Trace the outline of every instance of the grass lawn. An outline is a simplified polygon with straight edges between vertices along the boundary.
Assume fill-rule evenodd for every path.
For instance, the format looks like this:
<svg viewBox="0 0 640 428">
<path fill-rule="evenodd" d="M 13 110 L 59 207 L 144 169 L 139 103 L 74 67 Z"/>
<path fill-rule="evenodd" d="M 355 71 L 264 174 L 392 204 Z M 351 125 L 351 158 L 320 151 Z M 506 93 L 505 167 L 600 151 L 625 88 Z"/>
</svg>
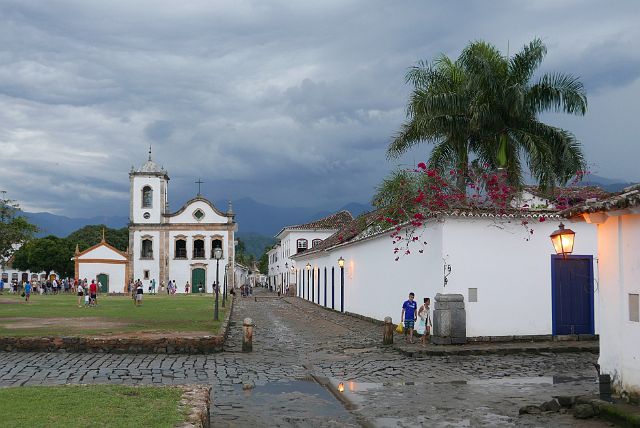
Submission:
<svg viewBox="0 0 640 428">
<path fill-rule="evenodd" d="M 74 386 L 43 386 L 0 388 L 0 425 L 4 427 L 82 427 L 89 426 L 112 427 L 172 427 L 185 420 L 185 413 L 177 408 L 182 394 L 181 389 L 168 387 L 133 387 L 114 385 L 106 385 Z"/>
<path fill-rule="evenodd" d="M 136 307 L 130 297 L 99 295 L 97 307 L 77 307 L 77 296 L 69 295 L 32 295 L 28 304 L 18 295 L 5 295 L 0 295 L 0 336 L 55 336 L 136 333 L 144 333 L 199 332 L 203 334 L 216 334 L 220 327 L 221 322 L 213 322 L 213 314 L 214 298 L 210 295 L 144 295 L 143 305 Z M 223 320 L 225 315 L 220 298 L 219 319 Z"/>
</svg>

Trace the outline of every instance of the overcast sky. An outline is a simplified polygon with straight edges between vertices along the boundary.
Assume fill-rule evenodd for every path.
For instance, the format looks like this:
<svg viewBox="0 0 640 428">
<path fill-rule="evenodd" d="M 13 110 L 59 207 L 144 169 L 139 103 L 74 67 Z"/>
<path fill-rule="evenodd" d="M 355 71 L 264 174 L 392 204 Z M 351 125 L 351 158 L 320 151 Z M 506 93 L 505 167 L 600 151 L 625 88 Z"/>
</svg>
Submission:
<svg viewBox="0 0 640 428">
<path fill-rule="evenodd" d="M 132 165 L 139 167 L 145 160 L 151 143 L 155 160 L 169 171 L 172 207 L 177 208 L 196 193 L 195 178 L 204 179 L 203 194 L 213 200 L 249 197 L 261 202 L 289 206 L 318 206 L 334 209 L 347 202 L 368 202 L 376 184 L 395 164 L 420 162 L 428 156 L 430 146 L 420 146 L 399 161 L 387 162 L 385 148 L 404 119 L 409 87 L 403 83 L 406 70 L 420 59 L 429 60 L 442 53 L 455 57 L 470 40 L 485 39 L 504 51 L 515 51 L 535 37 L 542 37 L 549 50 L 541 70 L 579 74 L 588 91 L 589 111 L 585 117 L 545 117 L 550 122 L 570 129 L 581 140 L 593 172 L 607 177 L 640 182 L 638 131 L 640 107 L 640 1 L 395 1 L 351 0 L 329 1 L 182 1 L 54 1 L 0 1 L 0 187 L 29 211 L 47 211 L 71 216 L 128 215 L 128 173 Z"/>
</svg>

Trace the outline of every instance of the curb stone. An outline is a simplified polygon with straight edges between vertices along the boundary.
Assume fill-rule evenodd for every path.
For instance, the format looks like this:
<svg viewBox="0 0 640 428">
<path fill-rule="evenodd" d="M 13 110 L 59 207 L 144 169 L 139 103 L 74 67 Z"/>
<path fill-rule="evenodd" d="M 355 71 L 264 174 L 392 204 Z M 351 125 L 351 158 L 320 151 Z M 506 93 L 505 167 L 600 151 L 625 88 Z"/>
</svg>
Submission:
<svg viewBox="0 0 640 428">
<path fill-rule="evenodd" d="M 186 416 L 186 422 L 176 425 L 176 428 L 210 428 L 210 423 L 211 387 L 200 385 L 182 385 L 178 387 L 183 391 L 179 406 L 182 408 L 189 407 L 189 412 Z"/>
</svg>

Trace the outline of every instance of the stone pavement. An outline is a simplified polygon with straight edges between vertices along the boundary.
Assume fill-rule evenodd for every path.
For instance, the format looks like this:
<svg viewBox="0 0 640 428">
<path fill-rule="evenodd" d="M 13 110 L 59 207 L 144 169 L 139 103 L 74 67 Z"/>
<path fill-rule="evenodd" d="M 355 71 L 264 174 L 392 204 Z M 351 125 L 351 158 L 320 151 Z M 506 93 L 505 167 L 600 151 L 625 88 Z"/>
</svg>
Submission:
<svg viewBox="0 0 640 428">
<path fill-rule="evenodd" d="M 598 356 L 588 352 L 564 354 L 457 355 L 408 357 L 391 348 L 380 347 L 381 327 L 359 319 L 324 310 L 297 298 L 269 299 L 237 298 L 225 353 L 209 355 L 133 355 L 14 353 L 0 353 L 0 386 L 77 383 L 170 384 L 200 383 L 213 385 L 213 404 L 211 421 L 213 426 L 437 426 L 607 426 L 601 421 L 578 421 L 566 414 L 518 415 L 519 406 L 542 403 L 554 395 L 596 394 L 597 390 L 593 365 Z M 253 354 L 241 354 L 242 319 L 249 316 L 255 323 Z M 341 396 L 345 406 L 315 380 L 335 385 L 342 380 L 347 390 Z"/>
</svg>

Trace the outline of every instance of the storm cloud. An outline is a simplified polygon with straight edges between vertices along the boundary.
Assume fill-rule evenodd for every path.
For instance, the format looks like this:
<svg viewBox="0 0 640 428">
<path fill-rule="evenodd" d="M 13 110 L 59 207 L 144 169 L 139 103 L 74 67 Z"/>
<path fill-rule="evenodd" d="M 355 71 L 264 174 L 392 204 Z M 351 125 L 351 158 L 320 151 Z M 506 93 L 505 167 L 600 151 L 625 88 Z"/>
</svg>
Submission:
<svg viewBox="0 0 640 428">
<path fill-rule="evenodd" d="M 213 200 L 246 197 L 274 205 L 338 207 L 347 202 L 368 202 L 375 186 L 396 164 L 412 164 L 427 158 L 430 146 L 422 145 L 395 162 L 386 161 L 385 147 L 404 119 L 409 87 L 403 82 L 406 69 L 422 59 L 430 60 L 442 52 L 455 57 L 470 40 L 484 39 L 511 53 L 535 37 L 544 39 L 549 52 L 541 71 L 560 71 L 580 75 L 589 93 L 589 113 L 584 117 L 545 116 L 546 120 L 568 128 L 579 137 L 593 170 L 600 175 L 640 182 L 640 174 L 634 162 L 640 155 L 634 124 L 640 113 L 640 29 L 640 4 L 635 1 L 438 2 L 418 1 L 235 1 L 231 2 L 115 1 L 104 2 L 68 1 L 0 1 L 0 152 L 2 159 L 0 186 L 29 211 L 51 211 L 75 217 L 94 214 L 126 215 L 128 204 L 128 171 L 144 162 L 151 144 L 154 160 L 169 170 L 172 207 L 178 207 L 197 192 L 193 180 L 204 179 L 203 193 Z"/>
</svg>

